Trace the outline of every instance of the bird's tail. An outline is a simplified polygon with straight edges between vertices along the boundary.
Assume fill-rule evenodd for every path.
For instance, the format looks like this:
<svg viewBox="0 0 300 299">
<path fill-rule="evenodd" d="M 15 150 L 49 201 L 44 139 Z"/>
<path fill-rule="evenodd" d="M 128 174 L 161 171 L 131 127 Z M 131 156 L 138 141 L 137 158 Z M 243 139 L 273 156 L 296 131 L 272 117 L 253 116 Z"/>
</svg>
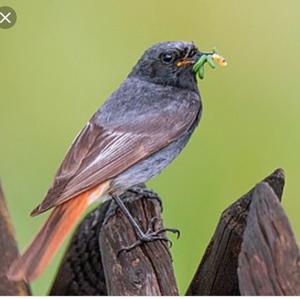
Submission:
<svg viewBox="0 0 300 299">
<path fill-rule="evenodd" d="M 11 280 L 16 280 L 14 281 L 23 280 L 28 282 L 38 277 L 48 264 L 53 256 L 56 252 L 68 233 L 73 227 L 87 206 L 89 201 L 90 191 L 87 191 L 83 193 L 54 208 L 54 209 L 41 229 L 24 254 L 15 260 L 10 267 L 7 273 L 7 277 Z"/>
</svg>

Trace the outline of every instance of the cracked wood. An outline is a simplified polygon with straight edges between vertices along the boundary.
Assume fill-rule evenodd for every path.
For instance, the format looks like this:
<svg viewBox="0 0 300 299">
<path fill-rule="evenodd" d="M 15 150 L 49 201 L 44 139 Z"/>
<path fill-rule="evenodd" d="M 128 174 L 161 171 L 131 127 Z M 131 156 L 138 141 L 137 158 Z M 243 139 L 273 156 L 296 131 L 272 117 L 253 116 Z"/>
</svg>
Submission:
<svg viewBox="0 0 300 299">
<path fill-rule="evenodd" d="M 247 193 L 227 208 L 222 214 L 214 234 L 207 248 L 193 279 L 187 291 L 187 295 L 240 295 L 237 271 L 238 265 L 238 258 L 240 251 L 243 235 L 245 228 L 252 196 L 254 189 L 252 189 Z M 284 175 L 283 170 L 279 169 L 263 180 L 263 181 L 269 184 L 279 198 L 281 198 L 284 185 Z"/>
<path fill-rule="evenodd" d="M 137 240 L 134 232 L 126 217 L 117 209 L 116 213 L 109 217 L 106 223 L 102 228 L 100 234 L 100 240 L 103 266 L 107 285 L 107 290 L 109 295 L 134 295 L 138 296 L 145 295 L 178 295 L 177 285 L 173 271 L 172 262 L 169 250 L 167 244 L 162 241 L 158 241 L 150 242 L 135 248 L 129 252 L 123 252 L 117 257 L 118 252 L 124 247 L 127 247 Z M 160 217 L 160 208 L 159 203 L 144 197 L 139 200 L 133 201 L 127 201 L 127 207 L 144 231 L 147 231 L 150 224 L 150 220 L 154 217 L 159 217 L 154 229 L 162 228 L 162 221 Z"/>
<path fill-rule="evenodd" d="M 255 188 L 252 200 L 246 228 L 244 235 L 241 251 L 239 258 L 239 265 L 238 272 L 241 295 L 254 296 L 278 296 L 291 296 L 300 295 L 300 261 L 299 250 L 289 222 L 280 203 L 276 195 L 268 184 L 262 183 Z"/>
</svg>

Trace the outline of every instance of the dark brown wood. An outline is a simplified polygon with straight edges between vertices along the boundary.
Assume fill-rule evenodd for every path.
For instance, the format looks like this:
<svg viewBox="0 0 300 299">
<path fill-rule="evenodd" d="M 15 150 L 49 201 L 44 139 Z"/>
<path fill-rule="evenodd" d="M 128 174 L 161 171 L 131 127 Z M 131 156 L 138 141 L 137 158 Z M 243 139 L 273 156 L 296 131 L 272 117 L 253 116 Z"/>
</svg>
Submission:
<svg viewBox="0 0 300 299">
<path fill-rule="evenodd" d="M 240 295 L 237 272 L 238 264 L 238 257 L 240 252 L 243 235 L 245 228 L 252 196 L 254 189 L 251 189 L 248 193 L 228 207 L 222 214 L 214 234 L 208 246 L 199 266 L 187 291 L 187 295 Z M 283 170 L 278 169 L 262 181 L 269 184 L 279 199 L 281 199 L 284 185 L 284 175 Z"/>
<path fill-rule="evenodd" d="M 213 237 L 209 245 L 187 292 L 188 295 L 299 295 L 300 281 L 299 251 L 287 219 L 278 200 L 282 195 L 284 184 L 284 175 L 282 170 L 278 169 L 225 210 L 222 215 Z M 136 241 L 136 237 L 129 222 L 119 210 L 115 210 L 114 203 L 107 202 L 88 215 L 76 231 L 50 293 L 52 295 L 178 295 L 170 254 L 166 243 L 159 241 L 150 243 L 136 248 L 130 252 L 116 256 L 120 249 L 129 245 Z M 128 191 L 122 196 L 133 216 L 137 219 L 144 231 L 147 230 L 151 219 L 155 216 L 159 217 L 156 229 L 162 226 L 160 215 L 160 206 L 153 195 L 148 197 L 146 192 L 137 193 Z"/>
<path fill-rule="evenodd" d="M 178 295 L 170 254 L 167 246 L 164 242 L 156 241 L 137 248 L 128 253 L 122 253 L 117 257 L 118 252 L 122 246 L 126 246 L 136 241 L 136 237 L 128 221 L 120 211 L 115 209 L 114 203 L 108 201 L 87 215 L 76 231 L 71 241 L 50 292 L 50 295 L 163 295 Z M 159 197 L 154 193 L 140 189 L 140 191 L 131 192 L 129 191 L 121 196 L 133 215 L 140 223 L 145 231 L 152 217 L 158 216 L 157 228 L 161 226 Z"/>
<path fill-rule="evenodd" d="M 299 250 L 295 238 L 288 220 L 280 203 L 274 191 L 265 183 L 260 183 L 255 189 L 253 195 L 241 249 L 238 271 L 239 283 L 241 295 L 256 296 L 260 295 L 269 296 L 279 295 L 284 296 L 300 295 L 300 261 Z"/>
<path fill-rule="evenodd" d="M 14 235 L 14 229 L 12 224 L 10 218 L 7 207 L 4 194 L 0 183 L 0 254 L 0 296 L 9 296 L 26 295 L 30 295 L 30 291 L 28 285 L 21 281 L 19 282 L 14 282 L 7 280 L 6 273 L 10 265 L 13 261 L 18 255 L 18 251 L 16 241 Z"/>
<path fill-rule="evenodd" d="M 137 240 L 130 224 L 127 219 L 119 209 L 117 212 L 111 215 L 107 220 L 100 233 L 100 243 L 102 256 L 102 260 L 106 282 L 108 295 L 125 295 L 129 296 L 154 295 L 178 295 L 177 287 L 172 265 L 172 261 L 168 247 L 166 243 L 162 241 L 158 241 L 147 243 L 134 249 L 129 252 L 124 252 L 117 256 L 118 253 L 122 248 L 130 245 Z M 162 228 L 161 211 L 158 201 L 150 200 L 144 196 L 138 200 L 128 200 L 127 207 L 143 229 L 146 232 L 150 225 L 150 220 L 154 217 L 158 218 L 154 229 Z"/>
</svg>

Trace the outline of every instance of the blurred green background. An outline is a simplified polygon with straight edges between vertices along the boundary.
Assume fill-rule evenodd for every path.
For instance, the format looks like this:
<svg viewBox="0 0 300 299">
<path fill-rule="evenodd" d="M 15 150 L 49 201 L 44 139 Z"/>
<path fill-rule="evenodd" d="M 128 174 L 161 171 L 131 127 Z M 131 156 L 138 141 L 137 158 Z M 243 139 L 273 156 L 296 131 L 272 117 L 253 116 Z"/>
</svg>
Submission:
<svg viewBox="0 0 300 299">
<path fill-rule="evenodd" d="M 193 1 L 138 1 L 46 0 L 6 1 L 0 0 L 0 6 L 10 6 L 15 9 L 18 19 L 14 27 L 6 30 L 0 29 L 0 173 L 15 227 L 20 249 L 28 244 L 47 215 L 31 219 L 28 214 L 42 199 L 65 152 L 76 134 L 95 111 L 126 76 L 145 49 L 154 43 L 166 40 L 182 40 L 193 41 L 203 50 L 211 50 L 214 45 L 228 59 L 229 67 L 206 71 L 206 80 L 199 82 L 204 104 L 204 112 L 200 126 L 182 155 L 161 175 L 149 183 L 164 199 L 164 218 L 167 225 L 178 227 L 183 235 L 173 246 L 174 263 L 181 294 L 186 289 L 218 221 L 221 211 L 256 183 L 279 166 L 285 168 L 287 179 L 283 204 L 299 239 L 300 233 L 299 201 L 300 103 L 299 98 L 300 44 L 299 34 L 300 22 L 300 2 L 288 0 L 275 1 L 269 0 L 242 1 L 238 0 L 216 1 L 201 0 Z M 34 294 L 46 294 L 62 254 L 62 249 L 42 277 L 32 284 Z"/>
</svg>

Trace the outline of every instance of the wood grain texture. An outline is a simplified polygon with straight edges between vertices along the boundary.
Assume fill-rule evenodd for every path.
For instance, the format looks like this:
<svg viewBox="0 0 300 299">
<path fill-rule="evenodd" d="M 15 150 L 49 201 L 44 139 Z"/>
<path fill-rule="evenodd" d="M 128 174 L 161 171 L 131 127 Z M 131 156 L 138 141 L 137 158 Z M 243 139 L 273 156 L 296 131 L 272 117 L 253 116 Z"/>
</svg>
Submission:
<svg viewBox="0 0 300 299">
<path fill-rule="evenodd" d="M 227 208 L 222 214 L 214 234 L 208 246 L 191 283 L 187 291 L 187 295 L 240 295 L 237 271 L 238 265 L 238 257 L 241 249 L 241 245 L 244 231 L 246 227 L 248 212 L 254 190 L 253 188 L 247 193 Z M 279 169 L 263 180 L 272 188 L 279 199 L 281 198 L 284 185 L 284 175 L 283 170 Z"/>
<path fill-rule="evenodd" d="M 274 191 L 265 182 L 257 185 L 253 194 L 245 232 L 244 235 L 239 261 L 238 273 L 241 295 L 256 296 L 272 296 L 276 295 L 285 296 L 300 295 L 300 261 L 299 250 L 295 238 L 288 220 L 280 203 Z"/>
<path fill-rule="evenodd" d="M 124 295 L 128 296 L 157 295 L 178 295 L 177 287 L 172 265 L 168 244 L 162 241 L 151 242 L 137 247 L 129 252 L 122 252 L 118 258 L 118 253 L 122 248 L 130 245 L 137 240 L 134 232 L 126 217 L 118 209 L 117 212 L 108 218 L 100 233 L 100 241 L 103 265 L 108 295 Z M 158 218 L 154 229 L 160 229 L 162 225 L 160 205 L 157 201 L 151 200 L 142 195 L 138 200 L 133 200 L 129 198 L 127 202 L 127 207 L 144 231 L 147 231 L 150 224 L 150 220 L 154 217 Z"/>
<path fill-rule="evenodd" d="M 167 245 L 163 242 L 157 241 L 143 245 L 127 253 L 122 253 L 117 258 L 117 253 L 123 246 L 127 246 L 136 241 L 136 236 L 127 220 L 111 201 L 107 201 L 86 216 L 75 232 L 66 253 L 54 282 L 50 291 L 50 295 L 154 295 L 177 295 L 178 293 L 172 266 L 172 262 Z M 134 217 L 140 224 L 142 228 L 146 231 L 152 217 L 158 216 L 157 227 L 162 226 L 159 198 L 155 193 L 141 189 L 141 192 L 127 192 L 121 196 Z"/>
<path fill-rule="evenodd" d="M 6 203 L 4 194 L 0 183 L 0 253 L 0 296 L 11 296 L 30 295 L 29 286 L 22 281 L 16 282 L 8 280 L 6 274 L 8 269 L 12 262 L 16 259 L 18 255 L 18 251 L 16 241 L 14 235 L 14 229 L 10 219 Z"/>
</svg>

